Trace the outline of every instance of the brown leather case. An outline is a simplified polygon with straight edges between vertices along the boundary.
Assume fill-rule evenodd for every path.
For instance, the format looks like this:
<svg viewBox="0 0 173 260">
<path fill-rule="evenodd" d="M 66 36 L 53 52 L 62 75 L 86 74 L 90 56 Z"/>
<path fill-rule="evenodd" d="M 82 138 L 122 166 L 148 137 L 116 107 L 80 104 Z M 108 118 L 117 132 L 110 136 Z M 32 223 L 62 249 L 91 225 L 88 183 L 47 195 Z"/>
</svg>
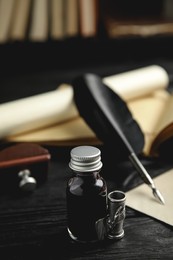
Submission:
<svg viewBox="0 0 173 260">
<path fill-rule="evenodd" d="M 0 151 L 0 194 L 5 192 L 5 191 L 9 192 L 11 191 L 18 190 L 21 179 L 18 175 L 20 171 L 27 169 L 30 171 L 30 176 L 34 178 L 37 183 L 38 188 L 42 183 L 46 181 L 48 173 L 49 162 L 51 158 L 51 156 L 48 150 L 37 144 L 29 143 L 22 143 L 14 145 L 7 147 Z"/>
</svg>

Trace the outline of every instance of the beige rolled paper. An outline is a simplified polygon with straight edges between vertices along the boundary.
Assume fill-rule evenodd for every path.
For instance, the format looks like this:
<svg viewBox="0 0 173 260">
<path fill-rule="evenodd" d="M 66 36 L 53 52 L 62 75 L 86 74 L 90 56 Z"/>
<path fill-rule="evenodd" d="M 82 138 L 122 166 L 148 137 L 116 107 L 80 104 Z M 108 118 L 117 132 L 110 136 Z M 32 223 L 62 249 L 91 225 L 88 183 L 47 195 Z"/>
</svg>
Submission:
<svg viewBox="0 0 173 260">
<path fill-rule="evenodd" d="M 169 82 L 169 78 L 167 73 L 165 69 L 160 66 L 156 65 L 153 65 L 149 66 L 125 72 L 119 74 L 106 77 L 103 80 L 104 83 L 114 91 L 122 98 L 126 101 L 127 101 L 143 96 L 145 96 L 151 93 L 156 90 L 163 89 L 164 89 L 168 86 Z"/>
<path fill-rule="evenodd" d="M 3 138 L 9 135 L 13 135 L 36 129 L 50 125 L 56 123 L 66 121 L 79 115 L 73 101 L 73 91 L 71 86 L 64 84 L 55 90 L 40 94 L 29 97 L 17 100 L 4 103 L 0 105 L 0 116 L 1 120 L 0 131 L 0 138 Z"/>
<path fill-rule="evenodd" d="M 0 131 L 0 138 L 2 138 L 19 134 L 45 127 L 61 123 L 79 116 L 78 111 L 74 103 L 72 86 L 67 84 L 63 84 L 56 89 L 56 90 L 41 94 L 5 103 L 0 105 L 0 116 L 1 120 Z M 163 89 L 167 87 L 168 83 L 168 76 L 166 72 L 162 67 L 155 65 L 123 73 L 103 78 L 103 81 L 111 88 L 126 100 L 145 95 L 154 91 L 157 89 Z"/>
</svg>

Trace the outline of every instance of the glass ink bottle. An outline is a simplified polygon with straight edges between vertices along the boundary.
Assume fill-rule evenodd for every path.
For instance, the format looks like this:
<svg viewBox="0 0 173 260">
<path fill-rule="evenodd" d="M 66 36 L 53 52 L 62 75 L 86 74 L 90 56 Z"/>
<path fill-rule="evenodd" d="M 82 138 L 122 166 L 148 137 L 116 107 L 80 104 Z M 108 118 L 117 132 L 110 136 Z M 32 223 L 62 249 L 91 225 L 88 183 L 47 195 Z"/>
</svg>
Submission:
<svg viewBox="0 0 173 260">
<path fill-rule="evenodd" d="M 69 163 L 69 166 L 72 170 L 74 176 L 69 179 L 66 190 L 67 205 L 68 231 L 69 235 L 73 240 L 81 242 L 90 242 L 99 240 L 103 239 L 102 233 L 104 237 L 104 220 L 107 213 L 107 188 L 106 181 L 100 176 L 100 172 L 102 167 L 101 156 L 101 152 L 98 148 L 91 146 L 79 146 L 72 149 L 70 155 L 71 155 L 71 159 Z"/>
</svg>

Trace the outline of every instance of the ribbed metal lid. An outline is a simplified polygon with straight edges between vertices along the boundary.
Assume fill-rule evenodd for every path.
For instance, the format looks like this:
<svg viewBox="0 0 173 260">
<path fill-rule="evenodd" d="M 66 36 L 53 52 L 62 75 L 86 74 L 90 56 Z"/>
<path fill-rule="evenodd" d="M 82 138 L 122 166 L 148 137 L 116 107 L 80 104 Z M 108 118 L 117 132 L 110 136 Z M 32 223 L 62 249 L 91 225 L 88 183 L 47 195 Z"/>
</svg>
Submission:
<svg viewBox="0 0 173 260">
<path fill-rule="evenodd" d="M 71 159 L 69 165 L 70 168 L 75 171 L 80 172 L 87 172 L 96 171 L 100 169 L 101 169 L 102 165 L 101 158 L 101 152 L 98 148 L 91 146 L 79 146 L 72 149 L 70 155 L 71 155 Z"/>
</svg>

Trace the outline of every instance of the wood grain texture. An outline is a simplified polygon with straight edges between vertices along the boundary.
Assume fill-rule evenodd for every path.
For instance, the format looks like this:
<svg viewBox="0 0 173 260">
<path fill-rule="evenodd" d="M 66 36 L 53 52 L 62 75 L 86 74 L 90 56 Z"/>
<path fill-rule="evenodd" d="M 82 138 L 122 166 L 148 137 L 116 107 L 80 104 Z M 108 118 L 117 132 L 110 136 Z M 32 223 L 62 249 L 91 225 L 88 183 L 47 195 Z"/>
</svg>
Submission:
<svg viewBox="0 0 173 260">
<path fill-rule="evenodd" d="M 0 198 L 0 254 L 4 253 L 7 259 L 35 259 L 38 257 L 45 259 L 87 259 L 171 259 L 173 252 L 171 245 L 173 242 L 173 228 L 133 210 L 129 208 L 126 209 L 126 218 L 124 224 L 124 228 L 125 234 L 124 238 L 119 241 L 108 241 L 92 244 L 78 244 L 71 241 L 68 237 L 66 227 L 67 223 L 66 210 L 66 194 L 65 196 L 66 182 L 72 174 L 68 166 L 69 154 L 69 148 L 54 149 L 54 153 L 50 164 L 49 173 L 47 181 L 30 195 L 24 196 L 14 193 L 3 195 Z M 115 188 L 115 181 L 107 173 L 107 181 L 109 190 Z"/>
</svg>

